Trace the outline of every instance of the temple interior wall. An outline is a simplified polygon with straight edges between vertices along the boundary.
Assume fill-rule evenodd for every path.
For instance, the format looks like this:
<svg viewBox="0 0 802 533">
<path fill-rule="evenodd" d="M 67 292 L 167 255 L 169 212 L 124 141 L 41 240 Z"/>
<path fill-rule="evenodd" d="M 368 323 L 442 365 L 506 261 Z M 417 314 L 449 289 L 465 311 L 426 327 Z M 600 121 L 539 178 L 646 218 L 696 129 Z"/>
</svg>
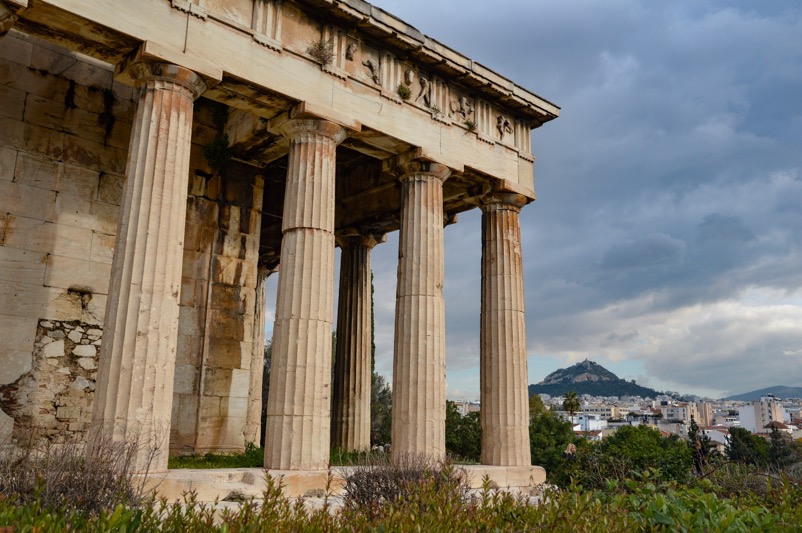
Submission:
<svg viewBox="0 0 802 533">
<path fill-rule="evenodd" d="M 120 202 L 128 141 L 134 109 L 132 89 L 114 82 L 110 67 L 95 62 L 78 60 L 73 53 L 41 41 L 12 34 L 5 36 L 0 51 L 0 245 L 0 328 L 3 332 L 0 372 L 0 438 L 7 439 L 13 427 L 19 436 L 33 426 L 61 439 L 83 431 L 90 417 L 96 350 L 100 340 Z"/>
<path fill-rule="evenodd" d="M 256 297 L 255 292 L 260 231 L 263 182 L 260 169 L 234 162 L 226 164 L 222 176 L 209 166 L 202 149 L 221 134 L 214 115 L 220 112 L 221 106 L 201 101 L 196 106 L 192 153 L 190 161 L 191 172 L 185 235 L 179 331 L 171 439 L 171 449 L 177 453 L 204 453 L 211 450 L 228 451 L 243 449 L 249 387 L 250 365 Z"/>
<path fill-rule="evenodd" d="M 34 427 L 52 441 L 60 442 L 84 435 L 91 420 L 92 402 L 110 272 L 122 196 L 128 144 L 135 109 L 134 90 L 113 80 L 112 67 L 40 40 L 11 31 L 0 43 L 0 242 L 0 442 L 27 435 Z M 256 272 L 263 184 L 259 169 L 242 164 L 227 164 L 222 176 L 209 166 L 203 149 L 220 135 L 213 104 L 201 101 L 196 105 L 188 201 L 172 437 L 173 452 L 243 448 L 255 298 Z"/>
</svg>

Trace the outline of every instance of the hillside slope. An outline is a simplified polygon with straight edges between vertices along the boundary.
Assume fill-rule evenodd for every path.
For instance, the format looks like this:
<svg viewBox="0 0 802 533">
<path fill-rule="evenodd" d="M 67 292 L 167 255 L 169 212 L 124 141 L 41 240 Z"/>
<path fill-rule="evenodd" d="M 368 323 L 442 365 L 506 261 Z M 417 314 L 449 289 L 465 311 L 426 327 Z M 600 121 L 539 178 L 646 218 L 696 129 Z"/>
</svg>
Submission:
<svg viewBox="0 0 802 533">
<path fill-rule="evenodd" d="M 571 390 L 580 395 L 585 394 L 596 396 L 636 396 L 653 398 L 661 393 L 656 390 L 638 385 L 633 381 L 627 381 L 619 378 L 613 373 L 596 363 L 586 360 L 567 368 L 555 370 L 539 383 L 529 385 L 529 394 L 548 394 L 552 396 L 562 396 Z"/>
<path fill-rule="evenodd" d="M 767 394 L 773 394 L 780 398 L 798 398 L 802 397 L 802 387 L 797 387 L 781 386 L 779 385 L 727 397 L 726 400 L 743 401 L 754 401 Z"/>
</svg>

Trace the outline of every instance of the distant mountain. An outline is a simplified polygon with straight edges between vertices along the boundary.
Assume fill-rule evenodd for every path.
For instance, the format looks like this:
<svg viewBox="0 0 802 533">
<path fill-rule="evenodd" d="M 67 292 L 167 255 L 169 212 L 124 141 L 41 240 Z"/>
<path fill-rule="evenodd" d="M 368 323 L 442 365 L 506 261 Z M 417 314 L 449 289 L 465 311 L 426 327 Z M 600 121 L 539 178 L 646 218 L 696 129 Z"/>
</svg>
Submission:
<svg viewBox="0 0 802 533">
<path fill-rule="evenodd" d="M 802 387 L 797 387 L 779 386 L 780 385 L 735 395 L 725 398 L 726 400 L 743 401 L 754 401 L 767 394 L 773 394 L 780 398 L 802 398 Z"/>
<path fill-rule="evenodd" d="M 597 396 L 636 396 L 653 398 L 662 393 L 655 390 L 637 385 L 634 381 L 627 381 L 619 378 L 614 374 L 600 365 L 586 359 L 586 360 L 564 369 L 559 369 L 545 377 L 543 381 L 529 386 L 529 394 L 548 394 L 552 396 L 564 396 L 570 389 L 579 395 L 586 394 Z"/>
</svg>

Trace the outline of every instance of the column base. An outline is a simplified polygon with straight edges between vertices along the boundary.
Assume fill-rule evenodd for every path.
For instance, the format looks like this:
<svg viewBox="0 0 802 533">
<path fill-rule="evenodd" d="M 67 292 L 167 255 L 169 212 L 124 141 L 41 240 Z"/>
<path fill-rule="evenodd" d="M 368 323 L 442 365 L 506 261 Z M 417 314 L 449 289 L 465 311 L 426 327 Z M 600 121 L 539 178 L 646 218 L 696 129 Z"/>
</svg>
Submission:
<svg viewBox="0 0 802 533">
<path fill-rule="evenodd" d="M 469 476 L 468 482 L 470 487 L 476 489 L 481 488 L 485 476 L 489 477 L 493 487 L 516 493 L 522 493 L 546 482 L 546 472 L 544 468 L 539 466 L 500 466 L 478 465 L 464 466 Z"/>
<path fill-rule="evenodd" d="M 351 470 L 359 467 L 333 467 L 329 470 L 264 470 L 257 468 L 227 469 L 173 469 L 166 473 L 149 475 L 146 484 L 147 490 L 154 490 L 157 495 L 172 501 L 180 500 L 190 490 L 194 491 L 199 502 L 224 501 L 233 491 L 248 497 L 260 498 L 266 486 L 265 481 L 266 474 L 281 484 L 283 493 L 288 498 L 320 498 L 328 491 L 333 496 L 340 496 L 344 494 L 345 478 Z M 472 489 L 481 489 L 484 477 L 489 476 L 492 487 L 515 494 L 529 495 L 539 490 L 546 479 L 546 470 L 539 466 L 520 466 L 516 467 L 477 465 L 456 465 L 466 471 L 468 486 Z"/>
</svg>

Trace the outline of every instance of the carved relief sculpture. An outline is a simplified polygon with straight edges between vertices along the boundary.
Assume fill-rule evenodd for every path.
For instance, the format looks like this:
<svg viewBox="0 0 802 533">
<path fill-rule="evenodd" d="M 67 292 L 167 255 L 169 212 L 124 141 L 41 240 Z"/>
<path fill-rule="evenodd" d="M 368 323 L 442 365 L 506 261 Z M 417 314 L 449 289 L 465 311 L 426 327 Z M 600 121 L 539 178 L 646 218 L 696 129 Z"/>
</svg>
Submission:
<svg viewBox="0 0 802 533">
<path fill-rule="evenodd" d="M 380 69 L 381 65 L 380 60 L 375 60 L 375 62 L 373 58 L 369 58 L 361 63 L 368 68 L 373 82 L 378 85 L 381 85 Z"/>
<path fill-rule="evenodd" d="M 499 133 L 499 137 L 502 141 L 505 134 L 513 132 L 512 124 L 507 118 L 502 115 L 498 115 L 497 120 L 497 129 Z"/>
<path fill-rule="evenodd" d="M 420 77 L 420 84 L 421 88 L 418 97 L 416 98 L 416 102 L 422 99 L 425 106 L 427 107 L 431 107 L 431 85 L 428 79 L 424 77 Z"/>
<path fill-rule="evenodd" d="M 467 121 L 471 116 L 474 112 L 474 107 L 468 99 L 464 96 L 460 96 L 459 99 L 451 102 L 451 110 L 455 115 L 459 115 L 462 121 Z"/>
<path fill-rule="evenodd" d="M 358 47 L 357 43 L 352 43 L 350 44 L 349 44 L 346 50 L 345 56 L 348 61 L 353 61 L 354 59 L 355 54 L 358 48 Z"/>
</svg>

